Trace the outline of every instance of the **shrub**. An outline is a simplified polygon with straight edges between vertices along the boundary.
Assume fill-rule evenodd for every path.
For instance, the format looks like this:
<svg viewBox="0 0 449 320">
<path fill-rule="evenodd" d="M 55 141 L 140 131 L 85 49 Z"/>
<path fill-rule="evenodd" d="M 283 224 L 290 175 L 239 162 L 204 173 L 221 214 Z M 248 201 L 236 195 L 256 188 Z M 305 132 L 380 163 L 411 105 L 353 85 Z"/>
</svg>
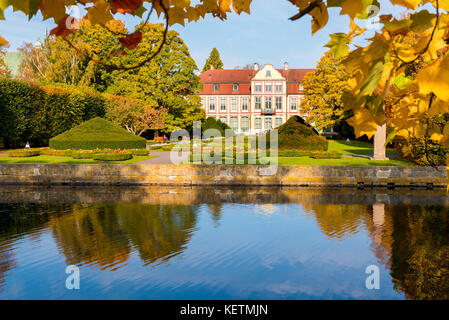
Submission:
<svg viewBox="0 0 449 320">
<path fill-rule="evenodd" d="M 149 150 L 141 149 L 138 150 L 127 150 L 129 153 L 130 151 L 133 156 L 148 156 L 150 152 Z"/>
<path fill-rule="evenodd" d="M 215 129 L 219 131 L 222 137 L 225 137 L 225 130 L 231 130 L 231 129 L 227 124 L 220 121 L 213 117 L 210 117 L 206 119 L 206 120 L 202 125 L 202 132 L 204 133 L 206 130 L 211 129 Z"/>
<path fill-rule="evenodd" d="M 130 152 L 102 152 L 98 153 L 95 153 L 93 157 L 94 160 L 101 161 L 124 161 L 129 160 L 133 158 L 133 154 Z"/>
<path fill-rule="evenodd" d="M 81 151 L 72 151 L 72 155 L 71 155 L 73 159 L 91 159 L 93 158 L 95 153 L 93 151 L 89 151 L 83 150 L 84 151 L 79 150 Z"/>
<path fill-rule="evenodd" d="M 8 151 L 8 156 L 11 157 L 30 157 L 39 156 L 41 151 L 39 150 L 35 150 L 22 149 L 18 150 L 14 150 Z"/>
<path fill-rule="evenodd" d="M 436 166 L 445 165 L 446 163 L 447 154 L 449 153 L 449 146 L 428 139 L 426 147 L 426 140 L 423 138 L 412 138 L 408 141 L 402 137 L 395 137 L 394 141 L 395 149 L 405 158 L 416 163 L 421 166 Z"/>
<path fill-rule="evenodd" d="M 315 151 L 310 153 L 310 158 L 319 159 L 341 159 L 343 155 L 341 152 L 335 151 L 325 152 Z"/>
<path fill-rule="evenodd" d="M 40 87 L 24 81 L 14 80 L 3 77 L 0 80 L 0 135 L 8 146 L 18 146 L 28 141 L 34 145 L 42 145 L 47 144 L 50 138 L 96 116 L 104 116 L 106 104 L 106 100 L 99 94 L 90 89 L 66 86 L 62 87 Z"/>
<path fill-rule="evenodd" d="M 71 157 L 73 151 L 71 150 L 60 150 L 48 149 L 44 149 L 42 150 L 41 151 L 41 155 L 50 156 L 56 156 L 67 157 Z"/>
<path fill-rule="evenodd" d="M 98 118 L 94 118 L 54 138 L 50 139 L 50 148 L 59 150 L 70 149 L 80 149 L 85 150 L 104 149 L 108 148 L 115 149 L 142 149 L 146 147 L 146 141 L 144 138 L 136 136 L 124 129 L 104 119 Z"/>
<path fill-rule="evenodd" d="M 288 121 L 278 128 L 279 142 L 279 148 L 294 150 L 321 151 L 328 151 L 328 141 L 324 137 L 320 137 L 314 128 L 304 122 L 304 120 L 298 116 L 293 116 Z M 270 139 L 270 132 L 266 136 L 267 147 L 269 147 Z"/>
<path fill-rule="evenodd" d="M 155 137 L 154 139 L 154 143 L 159 144 L 163 143 L 164 140 L 163 137 Z"/>
</svg>

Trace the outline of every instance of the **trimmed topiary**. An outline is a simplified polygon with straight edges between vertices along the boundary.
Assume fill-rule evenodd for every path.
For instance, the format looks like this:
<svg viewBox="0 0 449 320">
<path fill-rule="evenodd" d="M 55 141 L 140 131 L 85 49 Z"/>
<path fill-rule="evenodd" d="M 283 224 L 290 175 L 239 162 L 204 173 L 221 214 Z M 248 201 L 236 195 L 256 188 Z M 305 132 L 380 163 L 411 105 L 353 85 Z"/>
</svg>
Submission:
<svg viewBox="0 0 449 320">
<path fill-rule="evenodd" d="M 131 152 L 100 152 L 94 154 L 93 159 L 99 161 L 124 161 L 129 160 L 133 158 L 133 156 Z"/>
<path fill-rule="evenodd" d="M 129 153 L 130 151 L 133 156 L 148 156 L 150 152 L 149 150 L 142 149 L 140 150 L 127 150 Z"/>
<path fill-rule="evenodd" d="M 225 123 L 213 117 L 208 117 L 202 125 L 202 132 L 204 133 L 206 130 L 211 129 L 215 129 L 219 131 L 221 133 L 222 137 L 225 137 L 225 130 L 233 130 Z M 234 135 L 234 132 L 232 131 L 232 135 Z"/>
<path fill-rule="evenodd" d="M 278 128 L 279 140 L 279 148 L 288 149 L 314 151 L 328 151 L 328 141 L 324 137 L 320 137 L 315 129 L 311 125 L 306 124 L 302 118 L 298 116 L 293 116 L 285 123 Z M 270 138 L 269 132 L 267 135 L 267 144 L 269 144 Z"/>
<path fill-rule="evenodd" d="M 144 138 L 136 136 L 124 129 L 102 118 L 94 118 L 60 135 L 50 139 L 50 148 L 58 150 L 75 149 L 80 150 L 107 149 L 105 148 L 118 149 L 142 149 L 146 147 L 146 141 Z"/>
<path fill-rule="evenodd" d="M 40 150 L 33 150 L 22 149 L 18 150 L 14 150 L 8 151 L 8 156 L 11 157 L 30 157 L 39 156 L 40 154 Z"/>
</svg>

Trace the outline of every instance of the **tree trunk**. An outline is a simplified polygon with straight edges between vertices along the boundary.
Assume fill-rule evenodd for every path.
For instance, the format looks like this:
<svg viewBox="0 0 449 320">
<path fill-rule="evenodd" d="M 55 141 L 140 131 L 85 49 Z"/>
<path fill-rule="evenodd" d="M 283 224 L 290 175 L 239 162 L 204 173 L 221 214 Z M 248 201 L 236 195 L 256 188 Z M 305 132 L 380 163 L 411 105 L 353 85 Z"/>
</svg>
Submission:
<svg viewBox="0 0 449 320">
<path fill-rule="evenodd" d="M 385 148 L 386 140 L 386 124 L 383 125 L 378 127 L 377 131 L 374 137 L 374 152 L 373 156 L 370 160 L 389 160 L 386 156 L 386 146 Z"/>
</svg>

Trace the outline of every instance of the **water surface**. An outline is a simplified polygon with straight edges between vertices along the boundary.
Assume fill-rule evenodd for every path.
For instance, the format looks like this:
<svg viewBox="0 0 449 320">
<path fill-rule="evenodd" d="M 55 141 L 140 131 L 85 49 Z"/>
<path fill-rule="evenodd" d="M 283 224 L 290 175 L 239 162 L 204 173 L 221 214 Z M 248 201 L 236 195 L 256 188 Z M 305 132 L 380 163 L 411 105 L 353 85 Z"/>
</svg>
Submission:
<svg viewBox="0 0 449 320">
<path fill-rule="evenodd" d="M 444 192 L 408 190 L 394 191 L 381 190 L 270 188 L 245 189 L 231 188 L 218 189 L 172 188 L 62 188 L 0 187 L 0 299 L 430 299 L 449 299 L 449 198 Z M 67 290 L 65 269 L 70 264 L 80 268 L 80 290 Z M 380 273 L 380 290 L 366 289 L 366 268 L 371 265 L 378 266 Z"/>
</svg>

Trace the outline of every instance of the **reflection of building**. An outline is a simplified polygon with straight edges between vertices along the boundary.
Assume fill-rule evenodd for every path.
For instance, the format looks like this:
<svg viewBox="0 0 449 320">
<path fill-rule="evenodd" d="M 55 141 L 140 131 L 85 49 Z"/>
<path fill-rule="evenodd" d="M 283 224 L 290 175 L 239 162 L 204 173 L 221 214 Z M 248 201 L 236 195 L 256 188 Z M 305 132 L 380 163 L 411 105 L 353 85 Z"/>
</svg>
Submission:
<svg viewBox="0 0 449 320">
<path fill-rule="evenodd" d="M 253 70 L 249 69 L 221 70 L 209 70 L 199 75 L 203 84 L 203 89 L 200 93 L 202 103 L 208 117 L 214 117 L 226 123 L 237 133 L 255 133 L 274 128 L 284 123 L 292 116 L 299 114 L 300 99 L 303 92 L 301 82 L 305 75 L 314 69 L 289 69 L 287 62 L 283 69 L 276 69 L 271 65 L 265 65 L 261 70 L 256 63 Z"/>
</svg>

